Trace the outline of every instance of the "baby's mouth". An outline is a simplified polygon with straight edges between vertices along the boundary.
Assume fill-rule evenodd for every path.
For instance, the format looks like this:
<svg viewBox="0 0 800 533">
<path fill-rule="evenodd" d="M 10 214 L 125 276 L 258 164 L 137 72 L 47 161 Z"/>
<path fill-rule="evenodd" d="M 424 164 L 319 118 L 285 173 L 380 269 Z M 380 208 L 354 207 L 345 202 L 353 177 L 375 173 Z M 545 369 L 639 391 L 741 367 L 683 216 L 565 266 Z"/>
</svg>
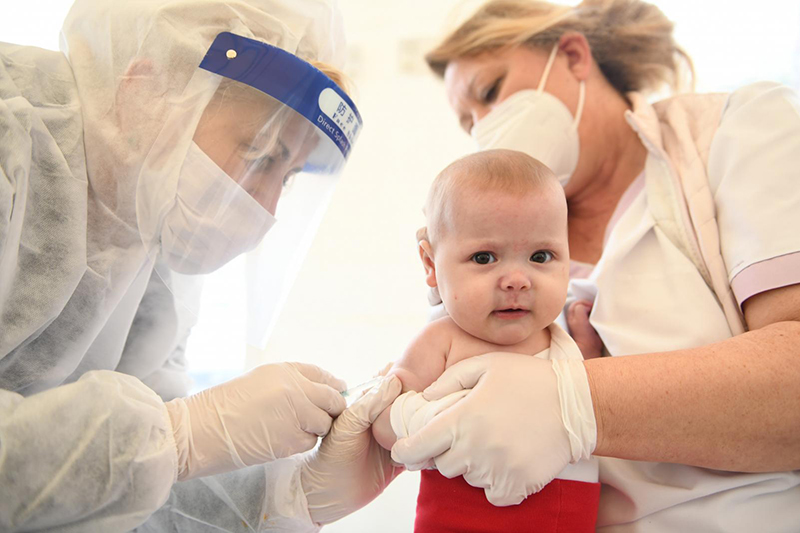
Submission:
<svg viewBox="0 0 800 533">
<path fill-rule="evenodd" d="M 521 308 L 508 308 L 502 309 L 495 310 L 492 314 L 501 319 L 506 319 L 508 320 L 521 318 L 529 314 L 530 312 L 529 310 Z"/>
</svg>

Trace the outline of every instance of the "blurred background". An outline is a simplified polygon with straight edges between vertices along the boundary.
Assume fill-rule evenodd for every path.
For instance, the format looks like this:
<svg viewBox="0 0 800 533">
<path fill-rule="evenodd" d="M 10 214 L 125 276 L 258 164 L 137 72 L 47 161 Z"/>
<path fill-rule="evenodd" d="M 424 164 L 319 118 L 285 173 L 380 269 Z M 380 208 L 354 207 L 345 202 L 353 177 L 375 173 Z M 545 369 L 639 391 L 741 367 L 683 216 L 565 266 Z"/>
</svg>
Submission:
<svg viewBox="0 0 800 533">
<path fill-rule="evenodd" d="M 427 321 L 428 308 L 422 269 L 416 252 L 415 230 L 424 224 L 421 208 L 430 182 L 446 164 L 474 149 L 470 138 L 461 131 L 449 109 L 441 82 L 429 73 L 421 57 L 445 31 L 470 14 L 481 2 L 470 0 L 408 0 L 390 3 L 371 0 L 339 0 L 348 40 L 348 63 L 345 70 L 357 87 L 354 98 L 364 120 L 364 127 L 320 228 L 268 339 L 248 337 L 246 302 L 255 296 L 248 288 L 247 257 L 240 258 L 209 277 L 206 283 L 200 317 L 187 349 L 196 389 L 201 389 L 262 363 L 295 360 L 316 363 L 348 381 L 351 386 L 366 380 L 401 353 L 409 341 Z M 800 90 L 800 2 L 796 0 L 766 0 L 738 5 L 727 0 L 653 0 L 675 23 L 677 41 L 693 56 L 699 92 L 729 91 L 753 80 L 775 80 Z M 58 32 L 72 0 L 27 0 L 23 2 L 4 2 L 0 9 L 0 40 L 58 50 Z M 326 528 L 325 532 L 412 532 L 418 475 L 405 472 L 369 507 Z M 224 338 L 213 334 L 221 324 L 229 334 Z"/>
</svg>

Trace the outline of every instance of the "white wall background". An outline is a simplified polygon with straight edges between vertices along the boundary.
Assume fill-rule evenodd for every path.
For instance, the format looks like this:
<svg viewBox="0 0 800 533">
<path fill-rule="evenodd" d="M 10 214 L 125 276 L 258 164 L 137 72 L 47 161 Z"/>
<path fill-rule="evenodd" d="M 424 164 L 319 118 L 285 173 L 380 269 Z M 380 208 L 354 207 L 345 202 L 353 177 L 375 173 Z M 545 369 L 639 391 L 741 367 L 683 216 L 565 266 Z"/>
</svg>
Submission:
<svg viewBox="0 0 800 533">
<path fill-rule="evenodd" d="M 449 162 L 472 149 L 471 141 L 460 131 L 447 106 L 441 83 L 426 71 L 420 56 L 457 14 L 468 10 L 455 0 L 407 0 L 399 3 L 377 0 L 340 0 L 349 41 L 349 74 L 359 87 L 355 100 L 366 123 L 314 243 L 266 349 L 246 348 L 241 307 L 225 307 L 216 297 L 233 293 L 240 304 L 244 302 L 243 262 L 232 264 L 208 281 L 204 310 L 189 350 L 196 376 L 206 384 L 259 363 L 292 360 L 316 363 L 354 384 L 365 380 L 400 353 L 426 320 L 427 308 L 421 267 L 418 262 L 413 234 L 423 223 L 421 206 L 431 179 Z M 752 80 L 773 79 L 800 89 L 800 3 L 796 0 L 763 0 L 738 7 L 725 0 L 664 0 L 655 2 L 677 23 L 676 37 L 695 59 L 699 91 L 727 91 Z M 0 5 L 0 40 L 57 49 L 58 30 L 71 2 L 67 0 L 3 1 Z M 404 473 L 381 497 L 361 511 L 325 529 L 329 532 L 411 532 L 418 476 Z M 224 337 L 212 326 L 225 320 Z M 468 8 L 480 4 L 476 0 L 468 0 Z"/>
</svg>

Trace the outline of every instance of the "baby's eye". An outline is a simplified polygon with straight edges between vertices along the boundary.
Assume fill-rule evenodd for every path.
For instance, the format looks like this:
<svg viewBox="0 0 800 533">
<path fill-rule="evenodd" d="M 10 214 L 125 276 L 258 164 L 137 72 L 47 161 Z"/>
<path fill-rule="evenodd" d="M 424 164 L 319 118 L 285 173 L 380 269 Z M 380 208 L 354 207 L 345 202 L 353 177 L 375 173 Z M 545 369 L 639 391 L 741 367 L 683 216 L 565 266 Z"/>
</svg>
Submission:
<svg viewBox="0 0 800 533">
<path fill-rule="evenodd" d="M 497 260 L 491 252 L 478 252 L 472 256 L 471 260 L 479 264 L 483 265 L 492 263 Z"/>
<path fill-rule="evenodd" d="M 553 258 L 553 254 L 549 251 L 541 250 L 536 252 L 531 256 L 530 261 L 537 263 L 545 263 L 551 261 Z"/>
</svg>

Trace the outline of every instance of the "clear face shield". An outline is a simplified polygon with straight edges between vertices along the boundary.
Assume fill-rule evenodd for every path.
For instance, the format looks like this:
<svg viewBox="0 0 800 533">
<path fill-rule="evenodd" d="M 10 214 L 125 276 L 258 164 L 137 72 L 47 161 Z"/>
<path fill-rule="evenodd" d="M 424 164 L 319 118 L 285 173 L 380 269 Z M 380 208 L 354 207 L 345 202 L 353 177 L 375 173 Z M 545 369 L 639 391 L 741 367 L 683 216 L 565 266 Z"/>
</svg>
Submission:
<svg viewBox="0 0 800 533">
<path fill-rule="evenodd" d="M 264 303 L 249 311 L 267 324 L 281 296 L 281 289 L 294 278 L 293 269 L 308 246 L 363 122 L 353 102 L 330 78 L 308 63 L 279 48 L 229 33 L 220 33 L 215 40 L 178 101 L 171 103 L 169 116 L 145 160 L 137 186 L 136 216 L 142 239 L 157 272 L 182 304 L 197 314 L 198 275 L 211 273 L 241 254 L 260 246 L 268 260 L 258 261 L 256 283 L 261 286 Z"/>
</svg>

